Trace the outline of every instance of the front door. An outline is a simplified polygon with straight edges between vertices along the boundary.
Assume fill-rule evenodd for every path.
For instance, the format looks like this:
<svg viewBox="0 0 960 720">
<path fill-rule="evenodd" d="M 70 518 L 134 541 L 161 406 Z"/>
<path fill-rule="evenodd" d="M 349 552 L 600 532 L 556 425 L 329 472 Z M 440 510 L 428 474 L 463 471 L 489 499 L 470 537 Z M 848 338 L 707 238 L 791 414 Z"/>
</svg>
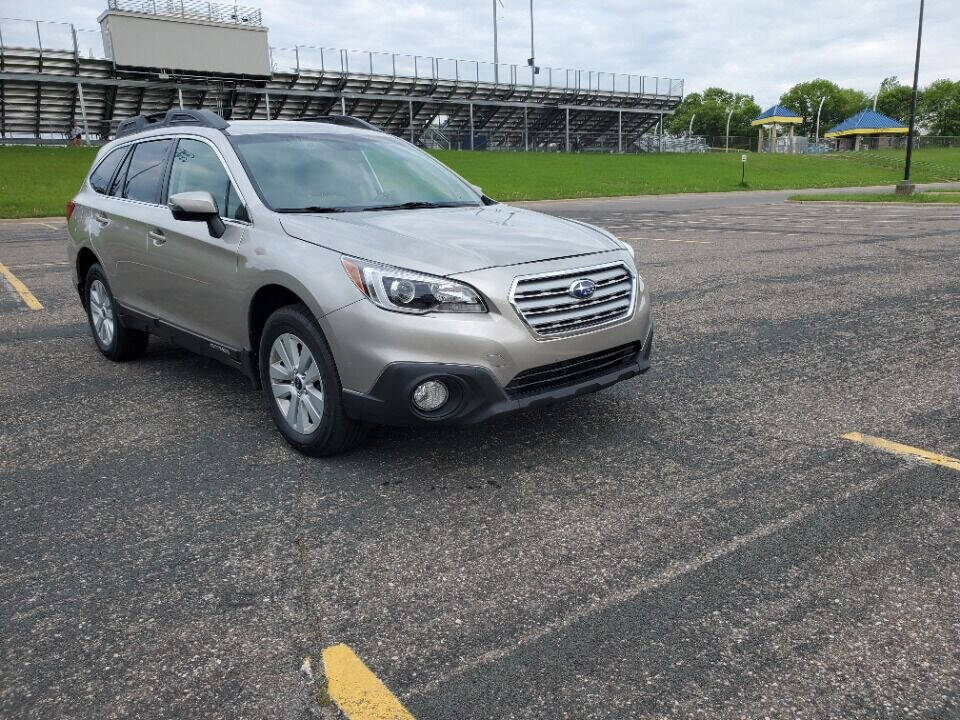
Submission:
<svg viewBox="0 0 960 720">
<path fill-rule="evenodd" d="M 164 322 L 234 349 L 243 348 L 247 309 L 241 306 L 242 295 L 238 281 L 238 247 L 248 226 L 246 211 L 217 151 L 204 140 L 180 137 L 173 156 L 165 200 L 175 193 L 191 191 L 207 191 L 213 196 L 227 230 L 221 238 L 211 237 L 205 223 L 175 220 L 169 208 L 163 207 L 148 232 L 148 252 L 149 264 L 157 279 L 150 283 L 149 302 L 158 317 Z"/>
</svg>

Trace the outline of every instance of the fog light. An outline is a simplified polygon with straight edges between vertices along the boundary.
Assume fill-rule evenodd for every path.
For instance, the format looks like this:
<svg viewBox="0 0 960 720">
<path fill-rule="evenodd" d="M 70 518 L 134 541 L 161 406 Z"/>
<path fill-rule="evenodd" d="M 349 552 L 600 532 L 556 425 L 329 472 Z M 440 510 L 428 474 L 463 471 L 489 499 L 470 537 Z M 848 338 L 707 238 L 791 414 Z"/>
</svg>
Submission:
<svg viewBox="0 0 960 720">
<path fill-rule="evenodd" d="M 417 386 L 413 394 L 413 403 L 420 410 L 426 412 L 432 412 L 442 407 L 447 401 L 449 397 L 449 392 L 446 386 L 443 382 L 436 380 L 428 380 Z"/>
</svg>

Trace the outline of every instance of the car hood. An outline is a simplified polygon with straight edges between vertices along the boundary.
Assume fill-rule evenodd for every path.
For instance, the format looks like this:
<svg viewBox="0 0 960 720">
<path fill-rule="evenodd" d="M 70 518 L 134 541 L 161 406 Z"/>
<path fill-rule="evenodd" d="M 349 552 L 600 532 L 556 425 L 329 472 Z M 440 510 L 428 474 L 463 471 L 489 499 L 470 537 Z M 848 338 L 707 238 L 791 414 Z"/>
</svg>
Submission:
<svg viewBox="0 0 960 720">
<path fill-rule="evenodd" d="M 450 275 L 486 268 L 533 262 L 621 249 L 604 231 L 585 224 L 545 215 L 524 209 L 499 204 L 494 206 L 359 212 L 327 214 L 282 215 L 280 221 L 285 232 L 295 238 L 364 259 L 438 275 Z"/>
</svg>

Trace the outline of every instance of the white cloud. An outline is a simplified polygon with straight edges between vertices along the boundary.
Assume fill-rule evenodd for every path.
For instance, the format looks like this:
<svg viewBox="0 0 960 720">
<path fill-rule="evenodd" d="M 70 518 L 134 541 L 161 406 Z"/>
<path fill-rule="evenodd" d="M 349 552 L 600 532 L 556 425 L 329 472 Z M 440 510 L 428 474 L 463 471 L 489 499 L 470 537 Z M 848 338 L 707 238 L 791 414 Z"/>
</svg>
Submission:
<svg viewBox="0 0 960 720">
<path fill-rule="evenodd" d="M 889 0 L 783 2 L 755 0 L 676 0 L 671 3 L 638 1 L 535 0 L 536 54 L 541 66 L 567 67 L 685 78 L 687 92 L 715 85 L 754 94 L 761 105 L 770 105 L 793 83 L 821 76 L 871 93 L 888 74 L 908 83 L 912 78 L 918 3 Z M 336 3 L 278 0 L 261 4 L 273 46 L 311 45 L 400 52 L 491 61 L 492 57 L 492 0 L 450 3 L 443 0 L 358 0 Z M 955 0 L 930 0 L 926 6 L 921 83 L 944 77 L 960 78 L 960 57 L 956 43 L 960 28 Z M 92 28 L 105 3 L 91 2 L 0 0 L 0 15 L 65 21 Z M 529 1 L 505 0 L 503 8 L 498 5 L 501 62 L 524 64 L 529 54 Z"/>
</svg>

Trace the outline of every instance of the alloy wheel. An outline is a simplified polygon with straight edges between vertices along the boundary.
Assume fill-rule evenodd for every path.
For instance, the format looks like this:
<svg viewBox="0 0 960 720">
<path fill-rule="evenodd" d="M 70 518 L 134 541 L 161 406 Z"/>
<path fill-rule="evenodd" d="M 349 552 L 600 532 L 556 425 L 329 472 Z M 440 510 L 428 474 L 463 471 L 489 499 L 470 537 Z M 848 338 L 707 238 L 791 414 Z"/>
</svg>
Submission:
<svg viewBox="0 0 960 720">
<path fill-rule="evenodd" d="M 89 295 L 89 306 L 95 332 L 102 345 L 106 348 L 110 346 L 115 335 L 116 323 L 110 296 L 102 280 L 96 279 L 91 284 Z"/>
<path fill-rule="evenodd" d="M 316 430 L 322 420 L 325 401 L 323 386 L 320 370 L 311 351 L 301 339 L 292 333 L 283 333 L 274 340 L 270 351 L 269 366 L 271 389 L 276 403 L 287 424 L 298 433 L 308 434 Z"/>
</svg>

